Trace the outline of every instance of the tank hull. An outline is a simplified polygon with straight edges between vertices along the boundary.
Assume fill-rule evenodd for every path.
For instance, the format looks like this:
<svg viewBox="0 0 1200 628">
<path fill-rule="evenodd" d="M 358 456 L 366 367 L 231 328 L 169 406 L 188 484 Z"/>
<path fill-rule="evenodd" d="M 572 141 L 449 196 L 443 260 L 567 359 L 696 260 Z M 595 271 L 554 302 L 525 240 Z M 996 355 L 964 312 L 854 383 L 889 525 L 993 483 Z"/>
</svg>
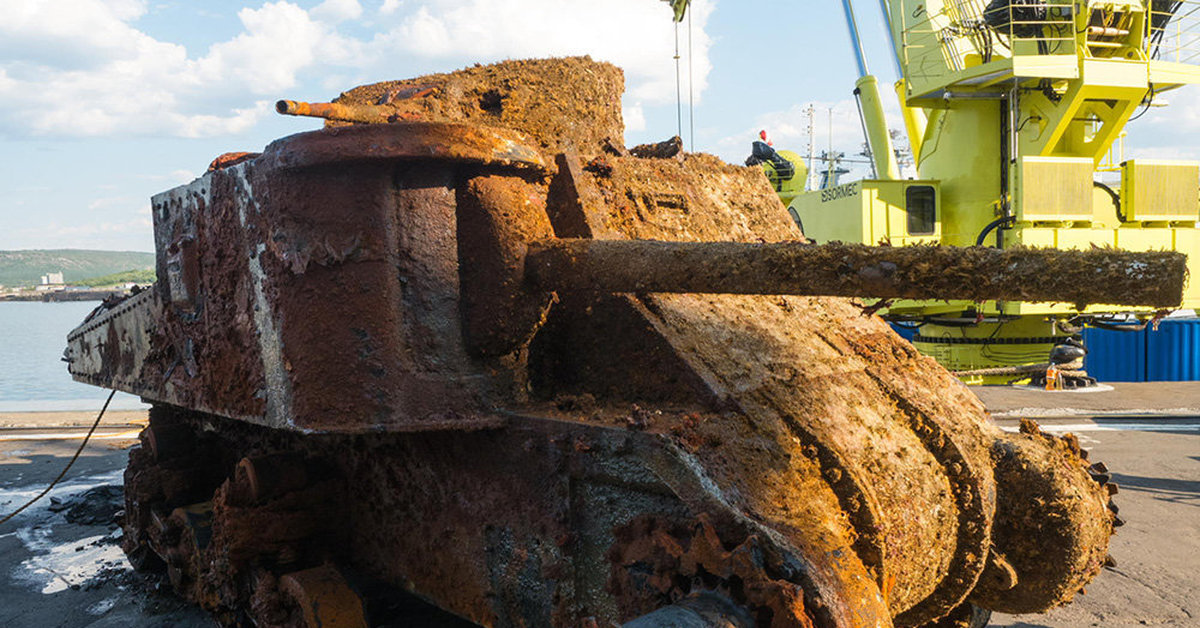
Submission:
<svg viewBox="0 0 1200 628">
<path fill-rule="evenodd" d="M 1035 556 L 1040 527 L 1088 522 L 1086 535 L 1073 527 L 1054 537 L 1071 559 L 1071 569 L 1038 571 L 1037 605 L 1061 604 L 1098 571 L 1111 529 L 1107 492 L 1090 478 L 1079 452 L 1027 434 L 1022 448 L 992 426 L 978 400 L 959 381 L 849 299 L 752 294 L 645 294 L 532 290 L 523 277 L 526 243 L 548 239 L 780 242 L 804 240 L 759 172 L 700 155 L 637 158 L 598 145 L 570 147 L 516 130 L 432 121 L 329 129 L 288 138 L 153 199 L 160 282 L 148 291 L 97 312 L 68 338 L 70 370 L 79 380 L 133 392 L 153 403 L 152 421 L 127 471 L 127 552 L 146 567 L 164 563 L 175 587 L 231 624 L 248 617 L 261 625 L 362 625 L 393 620 L 378 590 L 405 590 L 479 625 L 615 625 L 685 600 L 689 613 L 714 594 L 765 626 L 921 626 L 950 615 L 970 615 L 975 599 L 1020 606 L 1011 592 L 1026 563 L 1009 564 L 995 539 L 1009 539 L 1022 557 Z M 1057 468 L 1041 494 L 1061 497 L 1051 518 L 1021 496 L 1038 477 L 996 465 L 998 451 L 1027 466 Z M 995 508 L 1007 498 L 1020 517 L 1001 518 Z M 998 536 L 995 521 L 1030 528 Z"/>
</svg>

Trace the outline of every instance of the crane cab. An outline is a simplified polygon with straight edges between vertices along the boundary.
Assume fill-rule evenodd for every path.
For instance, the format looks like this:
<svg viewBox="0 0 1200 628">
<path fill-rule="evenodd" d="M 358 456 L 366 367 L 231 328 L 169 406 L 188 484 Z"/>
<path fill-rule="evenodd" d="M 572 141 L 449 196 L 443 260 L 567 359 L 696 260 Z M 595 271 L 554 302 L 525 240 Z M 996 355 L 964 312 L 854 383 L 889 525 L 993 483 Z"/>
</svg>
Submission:
<svg viewBox="0 0 1200 628">
<path fill-rule="evenodd" d="M 942 232 L 939 182 L 934 180 L 873 180 L 867 179 L 804 193 L 795 197 L 789 205 L 788 211 L 806 235 L 819 241 L 838 241 L 896 245 L 935 244 L 941 241 Z"/>
</svg>

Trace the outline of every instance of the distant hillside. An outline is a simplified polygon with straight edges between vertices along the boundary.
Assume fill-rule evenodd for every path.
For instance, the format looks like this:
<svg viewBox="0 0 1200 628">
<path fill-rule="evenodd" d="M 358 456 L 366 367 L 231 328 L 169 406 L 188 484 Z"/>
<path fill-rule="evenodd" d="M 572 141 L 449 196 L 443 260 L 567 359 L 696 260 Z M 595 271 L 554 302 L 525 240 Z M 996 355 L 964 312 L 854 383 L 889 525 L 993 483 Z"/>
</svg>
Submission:
<svg viewBox="0 0 1200 628">
<path fill-rule="evenodd" d="M 66 283 L 78 282 L 86 279 L 133 270 L 153 269 L 155 262 L 154 253 L 64 249 L 60 250 L 32 250 L 0 251 L 0 284 L 9 287 L 38 284 L 42 275 L 53 272 L 62 272 Z"/>
<path fill-rule="evenodd" d="M 108 275 L 86 279 L 72 283 L 78 285 L 99 288 L 111 286 L 118 286 L 128 283 L 132 283 L 140 285 L 146 285 L 153 284 L 156 279 L 156 272 L 152 269 L 141 269 L 139 270 L 130 270 Z"/>
</svg>

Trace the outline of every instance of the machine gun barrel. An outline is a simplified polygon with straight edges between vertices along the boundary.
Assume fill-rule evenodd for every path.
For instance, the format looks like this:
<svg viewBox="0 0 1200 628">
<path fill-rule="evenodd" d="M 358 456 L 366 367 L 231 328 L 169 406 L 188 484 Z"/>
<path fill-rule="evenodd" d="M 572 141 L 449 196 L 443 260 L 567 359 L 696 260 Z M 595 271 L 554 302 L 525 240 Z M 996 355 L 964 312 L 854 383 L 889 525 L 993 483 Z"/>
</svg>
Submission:
<svg viewBox="0 0 1200 628">
<path fill-rule="evenodd" d="M 525 263 L 526 279 L 545 291 L 765 294 L 945 300 L 1036 302 L 1162 307 L 1176 307 L 1181 303 L 1186 274 L 1186 255 L 1173 252 L 1132 252 L 1104 249 L 1081 251 L 1052 249 L 928 246 L 884 247 L 839 243 L 816 245 L 798 241 L 769 243 L 561 239 L 532 242 Z"/>
<path fill-rule="evenodd" d="M 286 115 L 324 118 L 322 119 L 363 124 L 384 124 L 395 121 L 398 112 L 395 108 L 378 105 L 330 103 L 310 103 L 301 101 L 279 100 L 276 104 L 276 111 L 281 114 Z"/>
</svg>

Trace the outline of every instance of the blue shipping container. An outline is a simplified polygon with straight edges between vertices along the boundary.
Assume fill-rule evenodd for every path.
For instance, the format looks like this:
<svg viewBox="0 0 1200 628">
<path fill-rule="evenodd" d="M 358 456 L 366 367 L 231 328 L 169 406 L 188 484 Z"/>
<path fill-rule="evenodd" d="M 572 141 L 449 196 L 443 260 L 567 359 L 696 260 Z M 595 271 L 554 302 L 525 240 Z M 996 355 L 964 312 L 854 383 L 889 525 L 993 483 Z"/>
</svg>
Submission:
<svg viewBox="0 0 1200 628">
<path fill-rule="evenodd" d="M 1089 375 L 1102 382 L 1193 381 L 1200 381 L 1200 318 L 1165 318 L 1156 332 L 1149 327 L 1139 332 L 1121 332 L 1088 327 L 1082 333 L 1084 345 L 1088 350 L 1084 366 Z M 918 331 L 914 328 L 892 323 L 897 333 L 911 342 Z"/>
<path fill-rule="evenodd" d="M 1088 374 L 1101 382 L 1147 382 L 1147 332 L 1128 332 L 1114 331 L 1095 328 L 1086 328 L 1083 332 L 1083 342 L 1088 351 L 1084 367 Z"/>
<path fill-rule="evenodd" d="M 1200 319 L 1194 318 L 1163 319 L 1157 332 L 1147 329 L 1147 381 L 1200 381 Z"/>
<path fill-rule="evenodd" d="M 914 325 L 901 324 L 895 323 L 888 323 L 901 337 L 911 342 L 918 332 L 918 328 Z"/>
</svg>

